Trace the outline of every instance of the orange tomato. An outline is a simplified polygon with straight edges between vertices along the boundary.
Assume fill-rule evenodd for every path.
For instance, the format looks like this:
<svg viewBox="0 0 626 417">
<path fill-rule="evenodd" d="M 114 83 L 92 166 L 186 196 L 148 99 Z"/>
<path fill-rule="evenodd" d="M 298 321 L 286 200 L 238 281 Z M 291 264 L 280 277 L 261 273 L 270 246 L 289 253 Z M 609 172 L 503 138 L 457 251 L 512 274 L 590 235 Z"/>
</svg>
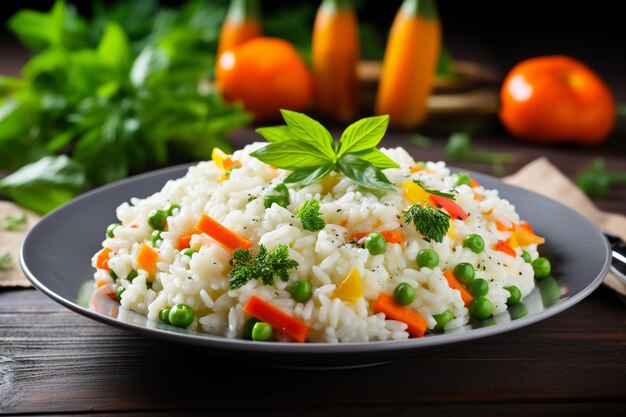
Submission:
<svg viewBox="0 0 626 417">
<path fill-rule="evenodd" d="M 577 60 L 564 56 L 545 56 L 526 60 L 515 66 L 506 77 L 501 89 L 501 107 L 499 113 L 500 119 L 509 132 L 518 137 L 537 142 L 552 143 L 572 141 L 587 145 L 594 145 L 604 141 L 613 129 L 616 121 L 616 107 L 614 99 L 607 85 L 588 66 Z"/>
<path fill-rule="evenodd" d="M 227 50 L 219 57 L 216 73 L 216 82 L 218 89 L 227 101 L 237 101 L 242 102 L 245 109 L 251 113 L 256 121 L 265 121 L 279 119 L 281 108 L 297 111 L 302 111 L 307 109 L 311 103 L 314 94 L 313 81 L 311 73 L 292 45 L 283 39 L 264 37 L 257 37 L 231 50 Z"/>
</svg>

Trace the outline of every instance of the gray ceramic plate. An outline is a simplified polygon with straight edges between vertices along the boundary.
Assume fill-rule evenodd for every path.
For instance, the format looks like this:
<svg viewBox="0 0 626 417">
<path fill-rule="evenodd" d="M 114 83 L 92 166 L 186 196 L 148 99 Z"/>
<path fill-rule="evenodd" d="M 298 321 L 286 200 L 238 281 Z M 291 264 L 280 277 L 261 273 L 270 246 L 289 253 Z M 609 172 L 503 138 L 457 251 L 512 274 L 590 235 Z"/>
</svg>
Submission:
<svg viewBox="0 0 626 417">
<path fill-rule="evenodd" d="M 486 187 L 499 189 L 502 196 L 515 204 L 521 217 L 531 222 L 533 226 L 548 242 L 541 247 L 541 253 L 552 261 L 554 276 L 538 282 L 537 288 L 518 305 L 495 317 L 452 332 L 407 340 L 349 344 L 287 343 L 268 343 L 229 339 L 190 331 L 155 322 L 119 306 L 116 302 L 93 292 L 91 257 L 100 248 L 106 226 L 115 220 L 114 213 L 118 205 L 134 196 L 146 196 L 161 189 L 166 180 L 177 178 L 185 174 L 186 166 L 180 166 L 141 175 L 89 192 L 44 217 L 28 234 L 21 249 L 21 265 L 26 275 L 35 287 L 68 308 L 95 320 L 146 335 L 197 346 L 212 354 L 234 356 L 240 360 L 279 366 L 334 367 L 365 365 L 414 357 L 425 349 L 494 335 L 519 328 L 553 316 L 580 301 L 600 285 L 610 266 L 610 250 L 607 241 L 598 229 L 579 214 L 556 202 L 533 193 L 505 184 L 495 178 L 472 172 L 473 177 Z"/>
</svg>

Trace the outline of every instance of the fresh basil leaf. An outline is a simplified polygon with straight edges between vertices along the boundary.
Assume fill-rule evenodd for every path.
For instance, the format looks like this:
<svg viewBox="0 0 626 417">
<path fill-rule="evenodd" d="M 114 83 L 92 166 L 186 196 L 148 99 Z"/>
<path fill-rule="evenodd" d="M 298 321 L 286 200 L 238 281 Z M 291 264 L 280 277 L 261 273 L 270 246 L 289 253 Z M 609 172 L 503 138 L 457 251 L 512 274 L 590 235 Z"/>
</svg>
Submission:
<svg viewBox="0 0 626 417">
<path fill-rule="evenodd" d="M 299 139 L 310 142 L 332 161 L 334 162 L 336 158 L 334 147 L 334 142 L 330 133 L 326 128 L 317 121 L 302 113 L 281 109 L 282 116 L 293 134 Z"/>
<path fill-rule="evenodd" d="M 371 164 L 351 154 L 344 154 L 337 162 L 337 167 L 340 172 L 357 183 L 368 188 L 383 189 L 393 191 L 397 190 L 395 186 L 389 181 L 382 171 Z"/>
<path fill-rule="evenodd" d="M 47 212 L 75 196 L 85 184 L 85 176 L 81 165 L 65 156 L 47 156 L 36 162 L 26 165 L 8 176 L 0 180 L 0 194 L 11 198 L 23 207 L 41 213 Z"/>
<path fill-rule="evenodd" d="M 126 34 L 120 25 L 115 22 L 109 22 L 105 28 L 104 33 L 97 48 L 97 52 L 101 62 L 114 69 L 122 71 L 126 69 L 129 64 L 131 56 L 130 45 Z"/>
<path fill-rule="evenodd" d="M 299 170 L 294 172 L 287 177 L 284 181 L 286 183 L 296 183 L 305 186 L 313 183 L 319 180 L 331 172 L 336 165 L 329 163 L 322 166 L 304 169 Z"/>
<path fill-rule="evenodd" d="M 399 166 L 396 162 L 391 159 L 379 150 L 375 148 L 371 148 L 373 149 L 361 151 L 356 153 L 350 153 L 368 162 L 376 167 L 380 169 L 394 168 L 398 168 Z"/>
<path fill-rule="evenodd" d="M 255 132 L 261 135 L 265 139 L 269 142 L 278 142 L 282 141 L 295 139 L 294 135 L 291 131 L 290 127 L 285 125 L 280 125 L 282 126 L 263 127 L 255 129 Z"/>
<path fill-rule="evenodd" d="M 44 214 L 52 210 L 68 201 L 77 195 L 79 191 L 65 189 L 61 187 L 47 186 L 40 186 L 29 188 L 21 188 L 11 189 L 8 193 L 11 199 L 15 201 L 20 206 L 40 214 Z"/>
<path fill-rule="evenodd" d="M 255 157 L 265 163 L 273 166 L 277 168 L 292 170 L 298 170 L 302 168 L 306 168 L 317 167 L 324 164 L 333 163 L 326 155 L 320 152 L 320 149 L 310 142 L 294 140 L 287 140 L 285 141 L 271 143 L 260 149 L 251 153 L 251 156 Z"/>
<path fill-rule="evenodd" d="M 387 129 L 389 121 L 389 115 L 379 116 L 364 118 L 348 126 L 342 134 L 338 149 L 337 156 L 340 157 L 347 153 L 354 153 L 373 148 L 381 141 Z"/>
<path fill-rule="evenodd" d="M 428 193 L 431 194 L 455 200 L 455 196 L 454 194 L 442 192 L 437 190 L 433 189 L 426 188 L 422 182 L 418 180 L 414 180 L 413 182 L 415 183 Z"/>
<path fill-rule="evenodd" d="M 85 183 L 85 178 L 83 169 L 81 165 L 64 155 L 58 156 L 48 156 L 23 167 L 4 178 L 0 182 L 0 193 L 5 190 L 23 187 L 50 186 L 64 187 L 73 190 L 77 190 L 83 187 Z"/>
</svg>

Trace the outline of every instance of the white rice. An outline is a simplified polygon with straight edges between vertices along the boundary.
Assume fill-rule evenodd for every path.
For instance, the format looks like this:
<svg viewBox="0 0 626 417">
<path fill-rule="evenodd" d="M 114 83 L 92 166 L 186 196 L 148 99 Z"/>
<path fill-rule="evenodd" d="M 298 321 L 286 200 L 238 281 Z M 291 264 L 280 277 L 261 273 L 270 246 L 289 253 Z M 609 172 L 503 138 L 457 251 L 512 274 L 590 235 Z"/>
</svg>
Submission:
<svg viewBox="0 0 626 417">
<path fill-rule="evenodd" d="M 398 283 L 407 283 L 416 289 L 417 298 L 408 308 L 425 318 L 431 329 L 436 325 L 434 315 L 450 310 L 456 318 L 447 324 L 446 331 L 468 324 L 470 316 L 458 290 L 451 289 L 442 273 L 461 262 L 468 262 L 477 267 L 477 277 L 485 278 L 489 284 L 488 298 L 493 306 L 493 315 L 506 311 L 509 292 L 502 287 L 516 285 L 525 297 L 534 287 L 533 267 L 520 257 L 522 248 L 537 258 L 536 244 L 517 249 L 515 258 L 491 248 L 498 241 L 507 239 L 510 233 L 496 229 L 496 220 L 505 225 L 521 222 L 514 206 L 493 190 L 456 184 L 457 175 L 450 172 L 443 162 L 428 162 L 425 169 L 412 174 L 409 169 L 417 164 L 403 148 L 381 150 L 401 167 L 384 171 L 389 180 L 398 186 L 398 192 L 369 192 L 341 175 L 308 186 L 288 185 L 290 202 L 286 209 L 275 204 L 266 209 L 263 198 L 291 172 L 273 168 L 250 156 L 250 152 L 265 144 L 255 143 L 232 154 L 242 164 L 224 181 L 219 181 L 224 173 L 212 160 L 190 167 L 185 177 L 167 182 L 161 191 L 145 198 L 134 198 L 118 207 L 116 214 L 122 226 L 115 229 L 114 237 L 105 239 L 102 246 L 112 249 L 107 266 L 119 277 L 126 277 L 134 268 L 139 274 L 131 282 L 124 278 L 114 281 L 106 270 L 96 269 L 95 278 L 102 292 L 113 292 L 123 285 L 122 305 L 157 321 L 161 308 L 183 302 L 193 309 L 196 318 L 188 328 L 228 337 L 242 337 L 243 323 L 249 318 L 242 308 L 254 294 L 309 326 L 308 342 L 357 342 L 408 338 L 407 325 L 373 312 L 372 305 L 381 292 L 392 294 Z M 273 286 L 267 286 L 255 278 L 239 289 L 229 290 L 232 253 L 208 236 L 196 231 L 190 246 L 198 252 L 191 258 L 182 256 L 176 246 L 177 238 L 191 232 L 203 213 L 257 245 L 264 244 L 270 252 L 281 244 L 288 245 L 290 257 L 300 265 L 291 271 L 288 283 L 276 278 Z M 408 180 L 421 180 L 427 187 L 443 191 L 455 190 L 457 203 L 470 215 L 465 221 L 453 220 L 451 229 L 441 243 L 425 240 L 412 224 L 405 224 L 403 213 L 410 205 L 399 186 Z M 182 207 L 168 217 L 166 230 L 157 245 L 159 260 L 155 274 L 142 270 L 135 260 L 141 245 L 150 241 L 152 230 L 148 223 L 148 215 L 154 209 L 166 209 L 172 203 Z M 397 229 L 404 236 L 403 244 L 388 244 L 384 255 L 373 256 L 366 249 L 350 240 L 353 233 Z M 295 214 L 304 201 L 318 199 L 326 227 L 318 232 L 305 231 Z M 354 267 L 359 271 L 363 284 L 363 296 L 353 303 L 332 296 L 336 288 Z M 288 290 L 292 282 L 307 279 L 313 286 L 313 298 L 303 303 L 295 302 Z M 423 248 L 433 248 L 440 255 L 439 265 L 433 269 L 417 267 L 415 258 Z M 482 235 L 486 249 L 478 255 L 462 246 L 463 238 L 472 232 Z M 278 340 L 290 340 L 283 335 L 278 335 Z"/>
</svg>

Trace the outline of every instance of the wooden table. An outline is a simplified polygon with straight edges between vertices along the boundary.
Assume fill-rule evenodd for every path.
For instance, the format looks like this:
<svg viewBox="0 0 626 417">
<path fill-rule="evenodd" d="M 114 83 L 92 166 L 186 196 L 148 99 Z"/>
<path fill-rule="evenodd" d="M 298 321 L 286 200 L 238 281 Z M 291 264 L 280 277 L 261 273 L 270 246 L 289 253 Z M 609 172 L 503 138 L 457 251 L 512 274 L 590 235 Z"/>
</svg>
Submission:
<svg viewBox="0 0 626 417">
<path fill-rule="evenodd" d="M 602 286 L 580 303 L 555 317 L 515 331 L 475 341 L 418 353 L 411 360 L 361 369 L 320 371 L 275 369 L 213 359 L 210 350 L 199 351 L 186 346 L 150 339 L 98 323 L 65 309 L 34 289 L 0 291 L 0 413 L 49 415 L 58 414 L 174 415 L 183 412 L 206 415 L 203 410 L 218 415 L 248 416 L 271 413 L 276 416 L 331 416 L 501 415 L 556 414 L 601 416 L 622 415 L 626 409 L 626 309 L 617 294 Z M 582 169 L 595 154 L 603 155 L 611 168 L 625 168 L 626 150 L 619 134 L 602 147 L 591 151 L 569 147 L 546 148 L 517 142 L 497 130 L 475 137 L 476 145 L 515 153 L 517 161 L 506 167 L 509 174 L 538 156 L 546 155 L 569 176 Z M 384 146 L 404 145 L 419 159 L 442 159 L 445 137 L 434 137 L 429 148 L 422 150 L 411 144 L 406 133 L 392 131 L 385 140 Z M 597 202 L 601 208 L 626 214 L 626 188 L 620 188 L 610 200 Z M 232 135 L 236 147 L 255 139 L 249 129 Z M 464 168 L 489 172 L 489 166 L 467 163 L 454 163 Z"/>
</svg>

